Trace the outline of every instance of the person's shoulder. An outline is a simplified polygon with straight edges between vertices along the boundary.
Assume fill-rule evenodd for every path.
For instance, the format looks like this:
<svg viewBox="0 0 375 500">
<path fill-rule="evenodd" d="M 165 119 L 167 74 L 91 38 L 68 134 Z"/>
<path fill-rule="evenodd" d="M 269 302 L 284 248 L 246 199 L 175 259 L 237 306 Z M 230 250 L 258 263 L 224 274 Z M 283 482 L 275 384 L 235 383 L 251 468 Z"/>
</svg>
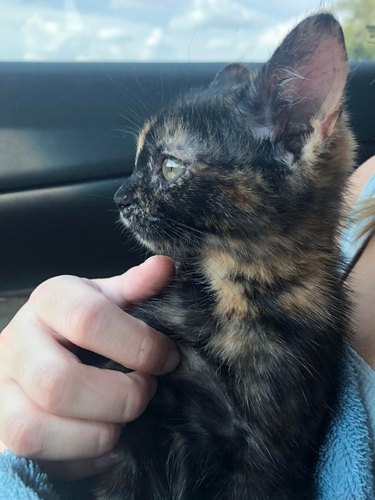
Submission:
<svg viewBox="0 0 375 500">
<path fill-rule="evenodd" d="M 353 207 L 360 195 L 362 191 L 370 179 L 375 173 L 375 155 L 371 157 L 356 169 L 351 176 L 349 181 L 347 195 L 349 206 Z"/>
</svg>

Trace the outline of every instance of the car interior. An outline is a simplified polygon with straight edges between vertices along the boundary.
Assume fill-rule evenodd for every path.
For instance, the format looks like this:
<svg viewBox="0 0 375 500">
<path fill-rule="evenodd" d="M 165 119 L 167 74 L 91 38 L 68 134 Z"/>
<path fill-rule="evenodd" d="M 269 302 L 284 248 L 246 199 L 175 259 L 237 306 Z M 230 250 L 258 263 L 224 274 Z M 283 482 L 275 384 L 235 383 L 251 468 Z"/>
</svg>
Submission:
<svg viewBox="0 0 375 500">
<path fill-rule="evenodd" d="M 224 63 L 214 63 L 16 62 L 1 62 L 0 67 L 0 209 L 1 256 L 0 307 L 1 327 L 27 297 L 30 290 L 43 280 L 58 274 L 71 274 L 87 277 L 103 277 L 121 273 L 145 257 L 145 251 L 128 237 L 119 223 L 113 196 L 116 190 L 132 172 L 134 162 L 136 135 L 144 120 L 173 98 L 188 89 L 207 85 Z M 347 108 L 358 143 L 356 165 L 375 154 L 375 61 L 352 62 L 347 87 Z"/>
</svg>

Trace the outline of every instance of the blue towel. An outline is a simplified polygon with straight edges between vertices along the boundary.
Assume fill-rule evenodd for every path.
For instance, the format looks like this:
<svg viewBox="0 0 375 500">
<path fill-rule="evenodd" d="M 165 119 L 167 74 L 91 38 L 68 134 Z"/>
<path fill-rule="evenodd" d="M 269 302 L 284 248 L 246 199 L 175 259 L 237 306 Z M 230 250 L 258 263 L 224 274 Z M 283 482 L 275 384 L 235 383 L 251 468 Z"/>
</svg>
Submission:
<svg viewBox="0 0 375 500">
<path fill-rule="evenodd" d="M 41 472 L 39 468 L 30 460 L 19 457 L 8 451 L 0 454 L 0 499 L 13 500 L 58 500 L 58 496 L 48 479 L 46 474 Z"/>
<path fill-rule="evenodd" d="M 373 446 L 370 434 L 368 416 L 365 404 L 362 399 L 359 384 L 359 375 L 355 358 L 355 353 L 348 349 L 341 381 L 341 389 L 339 405 L 321 454 L 317 478 L 318 494 L 318 500 L 371 500 L 375 498 L 374 489 L 373 466 L 372 462 L 373 454 Z"/>
<path fill-rule="evenodd" d="M 356 364 L 350 349 L 348 349 L 343 373 L 338 411 L 333 421 L 325 444 L 322 451 L 317 476 L 318 500 L 370 500 L 375 498 L 373 486 L 372 461 L 372 446 L 368 424 L 368 418 L 365 406 L 362 401 L 359 386 Z M 73 495 L 56 488 L 32 461 L 18 457 L 10 452 L 6 452 L 0 455 L 0 499 L 13 500 L 33 500 L 40 499 L 47 500 L 64 499 L 71 500 Z M 76 483 L 76 489 L 82 488 L 82 483 Z M 74 482 L 70 487 L 75 487 Z"/>
</svg>

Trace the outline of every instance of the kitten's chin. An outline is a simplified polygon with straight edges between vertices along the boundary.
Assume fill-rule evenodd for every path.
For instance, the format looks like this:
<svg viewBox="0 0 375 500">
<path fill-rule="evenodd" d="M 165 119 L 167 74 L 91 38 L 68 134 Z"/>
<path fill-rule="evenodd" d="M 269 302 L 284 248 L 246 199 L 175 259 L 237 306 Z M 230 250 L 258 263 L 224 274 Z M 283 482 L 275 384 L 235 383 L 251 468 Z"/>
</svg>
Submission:
<svg viewBox="0 0 375 500">
<path fill-rule="evenodd" d="M 139 220 L 135 221 L 125 217 L 121 214 L 120 218 L 122 223 L 134 238 L 145 247 L 153 253 L 156 254 L 168 255 L 172 257 L 179 257 L 190 256 L 197 253 L 197 248 L 188 244 L 188 241 L 185 237 L 181 243 L 178 239 L 172 240 L 167 237 L 163 237 L 164 233 L 163 228 L 159 231 L 150 225 L 148 221 L 142 225 Z M 154 220 L 158 223 L 158 219 Z"/>
<path fill-rule="evenodd" d="M 166 255 L 173 257 L 182 257 L 190 254 L 189 249 L 183 247 L 175 244 L 170 244 L 167 242 L 158 242 L 152 241 L 137 237 L 137 240 L 153 253 L 155 254 Z"/>
<path fill-rule="evenodd" d="M 139 243 L 140 243 L 144 246 L 154 254 L 162 255 L 166 255 L 175 258 L 182 258 L 188 256 L 190 256 L 194 253 L 196 253 L 196 249 L 190 248 L 186 246 L 179 245 L 174 242 L 170 243 L 167 241 L 157 241 L 149 239 L 143 237 L 138 234 L 133 234 L 133 235 Z"/>
<path fill-rule="evenodd" d="M 133 235 L 137 240 L 140 243 L 144 246 L 149 250 L 155 254 L 157 253 L 161 253 L 159 250 L 159 246 L 154 243 L 153 241 L 143 238 L 140 236 L 136 234 L 133 234 Z"/>
</svg>

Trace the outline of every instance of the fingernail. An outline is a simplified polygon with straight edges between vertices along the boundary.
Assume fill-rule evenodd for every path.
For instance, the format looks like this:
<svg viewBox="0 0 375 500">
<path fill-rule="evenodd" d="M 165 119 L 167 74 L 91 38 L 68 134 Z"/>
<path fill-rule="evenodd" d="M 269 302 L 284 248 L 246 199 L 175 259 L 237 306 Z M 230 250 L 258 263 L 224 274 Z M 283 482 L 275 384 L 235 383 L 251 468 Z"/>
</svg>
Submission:
<svg viewBox="0 0 375 500">
<path fill-rule="evenodd" d="M 161 258 L 165 260 L 169 260 L 170 261 L 175 265 L 175 263 L 172 258 L 166 255 L 153 255 L 145 260 L 144 263 L 146 263 L 155 260 L 159 260 Z"/>
<path fill-rule="evenodd" d="M 178 365 L 180 361 L 180 355 L 177 349 L 173 349 L 169 354 L 165 361 L 162 369 L 164 374 L 164 372 L 169 372 L 175 369 Z"/>
<path fill-rule="evenodd" d="M 150 257 L 145 260 L 144 263 L 157 259 L 161 256 L 159 255 L 154 255 Z"/>
<path fill-rule="evenodd" d="M 108 468 L 119 463 L 123 458 L 120 452 L 113 451 L 109 453 L 95 459 L 93 461 L 94 468 L 97 470 L 103 470 Z"/>
</svg>

